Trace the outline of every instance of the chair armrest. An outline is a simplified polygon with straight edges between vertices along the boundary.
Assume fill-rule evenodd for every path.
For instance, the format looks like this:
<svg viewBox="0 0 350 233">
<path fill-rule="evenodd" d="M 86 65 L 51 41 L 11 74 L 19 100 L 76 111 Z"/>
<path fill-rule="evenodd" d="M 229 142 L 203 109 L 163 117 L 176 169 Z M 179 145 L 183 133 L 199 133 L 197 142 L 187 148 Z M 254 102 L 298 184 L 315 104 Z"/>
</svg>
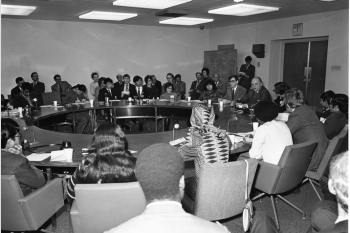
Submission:
<svg viewBox="0 0 350 233">
<path fill-rule="evenodd" d="M 283 168 L 283 167 L 276 165 L 264 162 L 265 161 L 259 161 L 258 167 L 256 173 L 254 182 L 253 187 L 262 191 L 268 194 L 272 194 L 274 191 L 278 181 Z"/>
<path fill-rule="evenodd" d="M 73 232 L 76 233 L 82 233 L 82 229 L 81 225 L 79 212 L 77 206 L 77 202 L 75 199 L 72 204 L 70 212 L 73 229 Z"/>
<path fill-rule="evenodd" d="M 36 230 L 39 228 L 53 215 L 64 205 L 62 181 L 59 177 L 55 179 L 50 181 L 43 187 L 38 189 L 32 193 L 18 200 L 19 204 L 20 205 L 27 222 L 31 230 Z"/>
</svg>

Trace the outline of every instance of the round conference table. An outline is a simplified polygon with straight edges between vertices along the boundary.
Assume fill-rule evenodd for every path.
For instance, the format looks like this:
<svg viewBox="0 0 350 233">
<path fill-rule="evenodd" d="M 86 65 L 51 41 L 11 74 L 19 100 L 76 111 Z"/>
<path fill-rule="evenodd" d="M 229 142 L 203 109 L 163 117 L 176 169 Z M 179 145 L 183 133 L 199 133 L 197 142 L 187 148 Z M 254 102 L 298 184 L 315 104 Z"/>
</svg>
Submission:
<svg viewBox="0 0 350 233">
<path fill-rule="evenodd" d="M 48 160 L 31 162 L 36 166 L 49 168 L 54 167 L 77 167 L 81 161 L 82 157 L 82 148 L 88 148 L 93 136 L 89 134 L 74 134 L 51 131 L 40 128 L 40 121 L 52 117 L 56 117 L 63 114 L 72 114 L 73 118 L 73 122 L 75 122 L 75 114 L 79 112 L 93 110 L 93 111 L 111 109 L 114 123 L 118 119 L 141 118 L 146 118 L 153 119 L 157 122 L 160 119 L 170 118 L 179 119 L 189 119 L 191 115 L 192 109 L 194 102 L 182 101 L 176 103 L 168 101 L 160 101 L 158 100 L 147 103 L 136 104 L 133 102 L 123 101 L 112 101 L 107 105 L 96 101 L 91 108 L 90 103 L 82 104 L 74 104 L 67 106 L 42 106 L 40 111 L 29 116 L 23 118 L 27 125 L 27 130 L 21 131 L 22 135 L 22 140 L 25 139 L 30 143 L 34 141 L 34 136 L 37 143 L 30 148 L 37 147 L 36 152 L 38 153 L 47 151 L 60 150 L 60 145 L 50 146 L 44 146 L 51 144 L 60 144 L 64 141 L 70 141 L 73 149 L 73 162 L 50 161 Z M 228 105 L 221 107 L 214 103 L 214 110 L 218 117 L 214 125 L 226 130 L 228 122 L 230 119 L 229 129 L 228 131 L 233 133 L 253 131 L 248 114 L 237 114 L 235 110 Z M 152 133 L 126 134 L 130 150 L 136 151 L 135 156 L 137 157 L 138 153 L 148 146 L 155 143 L 168 143 L 173 140 L 173 130 L 162 132 L 157 132 L 157 123 L 155 127 L 156 132 Z M 236 145 L 236 147 L 230 151 L 230 154 L 239 153 L 249 150 L 251 144 L 242 143 Z M 175 130 L 175 139 L 187 136 L 188 129 Z M 231 120 L 234 115 L 236 120 Z"/>
</svg>

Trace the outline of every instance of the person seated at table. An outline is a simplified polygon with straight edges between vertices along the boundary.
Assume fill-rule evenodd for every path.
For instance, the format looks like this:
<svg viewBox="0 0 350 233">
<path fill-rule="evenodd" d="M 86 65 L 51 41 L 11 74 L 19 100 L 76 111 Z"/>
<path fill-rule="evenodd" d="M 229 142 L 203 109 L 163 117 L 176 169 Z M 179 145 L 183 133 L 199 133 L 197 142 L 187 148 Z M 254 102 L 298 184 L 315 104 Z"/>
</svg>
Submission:
<svg viewBox="0 0 350 233">
<path fill-rule="evenodd" d="M 190 87 L 189 96 L 190 96 L 192 100 L 197 100 L 199 97 L 201 92 L 203 91 L 204 87 L 204 82 L 202 78 L 201 72 L 195 72 L 196 80 L 192 82 L 191 86 Z"/>
<path fill-rule="evenodd" d="M 104 82 L 105 87 L 104 88 L 100 88 L 98 97 L 98 101 L 102 101 L 104 102 L 106 97 L 110 98 L 109 99 L 109 100 L 113 100 L 118 99 L 118 91 L 114 88 L 113 87 L 113 81 L 112 79 L 107 77 L 108 78 L 105 78 L 103 82 Z"/>
<path fill-rule="evenodd" d="M 4 95 L 2 93 L 1 96 L 1 111 L 6 111 L 4 110 L 12 109 L 12 106 L 10 104 L 8 99 L 5 99 Z"/>
<path fill-rule="evenodd" d="M 236 101 L 240 101 L 246 94 L 246 89 L 238 84 L 238 76 L 234 75 L 231 75 L 229 78 L 229 86 L 228 86 L 226 94 L 221 98 L 225 101 L 223 102 L 228 102 L 232 105 L 230 106 L 235 106 Z"/>
<path fill-rule="evenodd" d="M 130 83 L 130 76 L 127 74 L 125 74 L 123 75 L 124 85 L 120 85 L 116 88 L 115 89 L 117 94 L 117 98 L 120 99 L 126 99 L 126 101 L 129 97 L 133 97 L 132 98 L 137 95 L 135 85 L 131 84 Z"/>
<path fill-rule="evenodd" d="M 185 192 L 190 198 L 194 200 L 196 195 L 197 185 L 201 168 L 204 163 L 227 163 L 229 158 L 229 153 L 231 146 L 231 142 L 225 130 L 222 130 L 214 126 L 215 114 L 213 107 L 208 107 L 202 104 L 195 103 L 192 109 L 191 119 L 190 117 L 191 126 L 189 129 L 190 138 L 188 143 L 180 147 L 179 150 L 184 159 L 194 159 L 195 163 L 196 177 L 193 177 L 185 179 Z"/>
<path fill-rule="evenodd" d="M 78 103 L 83 102 L 83 103 L 88 100 L 86 85 L 78 84 L 71 88 L 67 93 L 66 97 L 67 101 L 65 103 L 71 104 L 72 103 Z M 76 112 L 75 115 L 75 120 L 78 122 L 76 130 L 77 134 L 82 134 L 84 131 L 88 123 L 89 119 L 89 113 L 87 112 Z M 71 113 L 70 115 L 69 113 L 68 117 L 72 117 Z"/>
<path fill-rule="evenodd" d="M 155 75 L 151 75 L 152 79 L 152 86 L 156 88 L 157 90 L 157 94 L 158 92 L 157 97 L 159 97 L 162 93 L 162 83 L 158 80 L 157 79 Z"/>
<path fill-rule="evenodd" d="M 66 81 L 62 81 L 60 75 L 56 74 L 53 78 L 55 81 L 55 85 L 54 83 L 51 87 L 52 92 L 56 92 L 60 93 L 61 98 L 65 97 L 67 92 L 72 86 Z"/>
<path fill-rule="evenodd" d="M 181 76 L 180 74 L 176 74 L 175 76 L 175 80 L 174 85 L 175 91 L 180 97 L 180 99 L 185 99 L 186 89 L 186 83 L 182 81 L 181 80 Z"/>
<path fill-rule="evenodd" d="M 327 117 L 332 114 L 331 113 L 329 107 L 330 101 L 335 94 L 332 90 L 330 90 L 321 94 L 320 99 L 320 104 L 322 107 L 322 109 L 316 109 L 316 113 L 319 118 L 323 123 Z"/>
<path fill-rule="evenodd" d="M 147 75 L 144 79 L 145 81 L 145 85 L 143 86 L 144 92 L 144 98 L 149 99 L 156 99 L 158 96 L 158 92 L 156 86 L 155 87 L 152 83 L 152 77 L 151 75 Z"/>
<path fill-rule="evenodd" d="M 332 98 L 330 102 L 329 107 L 331 114 L 326 119 L 323 124 L 326 134 L 329 140 L 338 135 L 344 127 L 348 122 L 347 118 L 346 117 L 348 114 L 348 101 L 342 97 L 337 94 L 335 94 Z"/>
<path fill-rule="evenodd" d="M 98 85 L 95 89 L 94 100 L 98 100 L 99 93 L 100 89 L 105 88 L 105 84 L 104 83 L 105 77 L 100 77 L 98 80 Z"/>
<path fill-rule="evenodd" d="M 162 86 L 162 94 L 167 92 L 165 85 L 165 84 L 169 83 L 174 84 L 174 75 L 172 73 L 168 73 L 166 76 L 167 83 L 166 81 Z M 174 87 L 173 86 L 173 91 L 175 91 Z"/>
<path fill-rule="evenodd" d="M 147 206 L 145 210 L 141 215 L 137 216 L 118 226 L 106 232 L 112 233 L 123 232 L 133 233 L 144 232 L 164 233 L 181 232 L 228 232 L 227 228 L 187 213 L 182 209 L 181 202 L 181 197 L 179 187 L 184 171 L 183 160 L 175 148 L 167 144 L 161 143 L 157 143 L 146 148 L 141 152 L 136 163 L 136 176 L 145 195 Z"/>
<path fill-rule="evenodd" d="M 27 158 L 22 155 L 22 148 L 20 142 L 21 135 L 18 123 L 12 119 L 8 118 L 1 119 L 1 175 L 15 175 L 16 178 L 19 184 L 24 196 L 25 196 L 31 193 L 33 189 L 37 189 L 45 185 L 45 179 L 41 170 L 38 169 L 29 162 Z"/>
<path fill-rule="evenodd" d="M 170 82 L 168 82 L 163 85 L 166 91 L 166 92 L 163 93 L 160 97 L 160 99 L 172 100 L 172 99 L 176 102 L 180 100 L 180 96 L 175 92 L 174 91 L 174 85 Z"/>
<path fill-rule="evenodd" d="M 72 176 L 68 181 L 67 190 L 67 196 L 70 201 L 75 200 L 75 195 L 74 188 L 76 184 L 91 183 L 89 184 L 98 183 L 124 183 L 136 181 L 134 170 L 134 167 L 136 160 L 127 149 L 127 140 L 124 133 L 118 124 L 109 123 L 101 123 L 96 130 L 89 148 L 93 152 L 86 156 L 84 156 L 79 166 Z"/>
<path fill-rule="evenodd" d="M 291 88 L 290 90 L 286 91 L 284 95 L 284 99 L 287 111 L 290 113 L 288 118 L 287 125 L 291 132 L 294 144 L 298 144 L 306 142 L 311 140 L 315 140 L 318 144 L 312 157 L 308 170 L 317 169 L 326 150 L 328 145 L 328 139 L 325 132 L 323 125 L 319 120 L 314 110 L 313 110 L 304 104 L 304 99 L 302 91 L 295 88 Z"/>
<path fill-rule="evenodd" d="M 286 146 L 293 145 L 292 135 L 287 125 L 283 122 L 274 120 L 278 115 L 279 107 L 273 102 L 264 100 L 257 103 L 254 109 L 254 114 L 256 118 L 260 125 L 255 132 L 253 141 L 252 146 L 248 153 L 249 157 L 265 161 L 265 162 L 277 165 Z"/>
<path fill-rule="evenodd" d="M 204 90 L 200 95 L 199 100 L 204 101 L 202 102 L 207 103 L 209 99 L 210 101 L 211 99 L 211 103 L 217 103 L 218 101 L 219 94 L 216 86 L 214 80 L 213 80 L 209 78 L 205 81 L 204 86 Z"/>
<path fill-rule="evenodd" d="M 213 75 L 213 79 L 217 88 L 219 97 L 222 98 L 226 95 L 227 91 L 227 83 L 224 82 L 220 80 L 220 75 L 216 73 Z"/>
<path fill-rule="evenodd" d="M 17 77 L 15 80 L 16 84 L 16 88 L 15 86 L 12 90 L 11 88 L 11 97 L 13 98 L 22 92 L 22 84 L 24 83 L 24 79 L 21 77 Z"/>
<path fill-rule="evenodd" d="M 284 98 L 284 94 L 287 90 L 291 89 L 290 88 L 287 83 L 283 82 L 277 82 L 274 86 L 274 90 L 272 90 L 276 93 L 274 94 L 278 97 L 274 100 L 274 102 L 279 108 L 279 113 L 284 113 L 286 111 L 286 107 L 283 100 Z"/>
<path fill-rule="evenodd" d="M 245 108 L 250 108 L 254 107 L 257 102 L 264 100 L 271 100 L 271 97 L 269 92 L 263 85 L 263 83 L 260 77 L 256 77 L 252 79 L 251 84 L 251 88 L 244 98 L 241 99 L 241 103 L 245 104 L 242 106 Z"/>
<path fill-rule="evenodd" d="M 21 87 L 22 91 L 13 98 L 14 109 L 15 108 L 21 107 L 23 108 L 27 107 L 31 108 L 35 108 L 36 107 L 35 98 L 33 99 L 30 93 L 31 93 L 32 87 L 30 83 L 24 82 Z"/>
</svg>

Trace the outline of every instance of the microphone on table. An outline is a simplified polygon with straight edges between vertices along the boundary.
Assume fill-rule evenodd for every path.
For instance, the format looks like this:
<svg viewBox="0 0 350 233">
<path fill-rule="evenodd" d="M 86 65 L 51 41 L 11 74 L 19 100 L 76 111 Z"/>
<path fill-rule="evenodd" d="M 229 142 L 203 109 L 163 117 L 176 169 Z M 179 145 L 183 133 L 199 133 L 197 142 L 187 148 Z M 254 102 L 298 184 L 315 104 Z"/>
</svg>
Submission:
<svg viewBox="0 0 350 233">
<path fill-rule="evenodd" d="M 173 142 L 175 139 L 175 129 L 179 129 L 179 127 L 180 127 L 178 123 L 176 123 L 175 125 L 174 123 L 173 132 Z"/>
</svg>

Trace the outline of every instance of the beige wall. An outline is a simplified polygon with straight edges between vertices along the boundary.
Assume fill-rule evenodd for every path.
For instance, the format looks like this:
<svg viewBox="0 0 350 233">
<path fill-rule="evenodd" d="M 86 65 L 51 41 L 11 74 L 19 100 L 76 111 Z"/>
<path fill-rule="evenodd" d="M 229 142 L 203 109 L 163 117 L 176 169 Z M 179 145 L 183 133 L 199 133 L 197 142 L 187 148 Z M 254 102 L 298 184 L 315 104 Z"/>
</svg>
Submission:
<svg viewBox="0 0 350 233">
<path fill-rule="evenodd" d="M 329 36 L 326 78 L 325 90 L 334 90 L 337 93 L 348 93 L 349 53 L 349 10 L 337 11 L 275 20 L 246 24 L 209 30 L 209 45 L 211 50 L 216 49 L 219 44 L 234 44 L 237 51 L 237 56 L 238 64 L 244 63 L 244 58 L 249 55 L 253 58 L 253 63 L 256 67 L 256 76 L 260 76 L 263 80 L 267 88 L 272 92 L 274 82 L 282 80 L 281 69 L 282 58 L 281 54 L 283 50 L 282 43 L 285 40 Z M 265 58 L 256 58 L 252 53 L 252 44 L 265 44 Z M 292 37 L 292 26 L 297 23 L 303 23 L 304 32 L 302 37 Z M 341 71 L 332 71 L 331 66 L 341 66 Z M 257 62 L 260 62 L 260 67 L 257 67 Z"/>
<path fill-rule="evenodd" d="M 337 92 L 348 93 L 349 14 L 349 10 L 344 10 L 248 24 L 207 30 L 181 28 L 153 27 L 109 24 L 99 23 L 89 23 L 11 19 L 2 19 L 1 44 L 1 93 L 7 95 L 15 84 L 14 79 L 19 76 L 23 77 L 26 81 L 31 81 L 30 72 L 38 71 L 41 81 L 46 83 L 46 90 L 50 92 L 50 87 L 53 83 L 53 76 L 57 73 L 72 84 L 82 83 L 88 86 L 91 81 L 90 76 L 91 72 L 98 71 L 101 76 L 114 78 L 119 73 L 128 73 L 132 76 L 139 75 L 143 77 L 147 74 L 155 74 L 163 83 L 167 72 L 180 73 L 187 84 L 187 90 L 194 77 L 194 73 L 202 68 L 205 50 L 216 50 L 218 45 L 227 44 L 235 44 L 238 54 L 237 58 L 239 65 L 244 62 L 244 58 L 248 55 L 253 56 L 253 63 L 256 67 L 256 75 L 261 77 L 271 92 L 274 83 L 282 79 L 281 74 L 281 53 L 283 49 L 281 40 L 293 39 L 292 34 L 292 25 L 296 23 L 304 23 L 304 35 L 298 38 L 318 37 L 329 36 L 326 82 L 326 90 L 331 89 Z M 265 58 L 256 58 L 251 52 L 253 44 L 265 44 Z M 341 71 L 330 71 L 333 65 L 341 66 Z M 260 67 L 256 66 L 260 61 Z"/>
<path fill-rule="evenodd" d="M 16 19 L 2 19 L 1 46 L 1 93 L 7 95 L 15 85 L 14 79 L 19 76 L 23 77 L 26 81 L 31 81 L 30 75 L 32 71 L 37 71 L 41 80 L 46 84 L 46 91 L 51 91 L 50 86 L 54 83 L 53 76 L 59 74 L 72 85 L 80 83 L 84 84 L 88 87 L 91 82 L 90 74 L 94 71 L 98 71 L 100 76 L 109 77 L 115 80 L 118 73 L 124 74 L 128 73 L 132 78 L 135 74 L 144 77 L 148 74 L 155 74 L 160 81 L 164 82 L 166 73 L 170 72 L 174 74 L 179 73 L 187 84 L 187 90 L 191 80 L 195 79 L 195 72 L 202 70 L 204 52 L 208 47 L 208 31 L 196 29 L 160 27 L 133 26 L 98 23 L 88 23 L 53 21 L 22 20 Z"/>
</svg>

